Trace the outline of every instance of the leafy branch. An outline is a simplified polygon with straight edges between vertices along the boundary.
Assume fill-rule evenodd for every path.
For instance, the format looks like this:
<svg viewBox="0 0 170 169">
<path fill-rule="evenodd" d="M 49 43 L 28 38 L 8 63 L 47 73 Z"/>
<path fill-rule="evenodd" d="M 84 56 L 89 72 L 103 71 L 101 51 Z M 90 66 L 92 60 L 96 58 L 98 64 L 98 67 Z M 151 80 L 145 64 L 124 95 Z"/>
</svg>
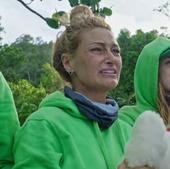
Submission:
<svg viewBox="0 0 170 169">
<path fill-rule="evenodd" d="M 58 29 L 61 25 L 61 21 L 60 19 L 63 15 L 66 16 L 66 12 L 62 11 L 57 11 L 53 14 L 51 18 L 45 17 L 40 14 L 36 11 L 29 7 L 29 5 L 35 0 L 30 0 L 30 2 L 28 3 L 26 3 L 22 0 L 16 0 L 20 3 L 27 9 L 31 12 L 38 16 L 39 17 L 47 23 L 51 28 Z M 112 15 L 112 11 L 111 9 L 106 7 L 101 8 L 100 9 L 99 4 L 101 0 L 68 0 L 69 3 L 71 7 L 73 7 L 80 4 L 84 4 L 92 8 L 93 13 L 98 14 L 104 17 L 106 16 L 110 16 Z M 59 0 L 57 1 L 61 1 L 63 0 Z M 42 1 L 44 0 L 39 0 Z"/>
<path fill-rule="evenodd" d="M 28 6 L 29 5 L 24 2 L 25 1 L 20 0 L 16 0 L 19 2 L 27 9 L 42 19 L 52 28 L 56 28 L 55 29 L 59 28 L 59 25 L 57 21 L 51 18 L 46 18 L 44 17 L 40 14 Z M 31 0 L 31 2 L 29 4 L 33 2 L 35 0 Z"/>
<path fill-rule="evenodd" d="M 28 4 L 27 4 L 21 0 L 16 0 L 19 2 L 26 8 L 33 13 L 45 21 L 47 20 L 40 14 L 34 10 L 29 7 Z M 29 4 L 33 2 L 33 0 L 31 0 L 31 2 Z"/>
</svg>

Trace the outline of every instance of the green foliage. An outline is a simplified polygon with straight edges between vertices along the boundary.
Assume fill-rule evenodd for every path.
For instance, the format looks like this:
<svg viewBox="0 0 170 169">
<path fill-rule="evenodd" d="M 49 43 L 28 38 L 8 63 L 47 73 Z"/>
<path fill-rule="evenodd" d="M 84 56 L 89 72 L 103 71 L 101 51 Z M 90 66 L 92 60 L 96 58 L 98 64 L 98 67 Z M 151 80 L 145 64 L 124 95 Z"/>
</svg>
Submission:
<svg viewBox="0 0 170 169">
<path fill-rule="evenodd" d="M 109 8 L 105 7 L 101 9 L 100 10 L 100 14 L 103 16 L 111 16 L 112 14 L 112 10 Z"/>
<path fill-rule="evenodd" d="M 57 19 L 59 19 L 57 18 L 62 16 L 67 12 L 61 11 L 57 12 L 55 12 L 52 16 L 52 18 Z"/>
<path fill-rule="evenodd" d="M 91 6 L 98 5 L 101 0 L 80 0 L 80 3 L 83 4 L 88 5 L 86 6 Z"/>
<path fill-rule="evenodd" d="M 79 0 L 68 0 L 71 7 L 73 7 L 79 4 Z"/>
<path fill-rule="evenodd" d="M 38 85 L 40 81 L 41 69 L 42 65 L 46 63 L 49 63 L 50 61 L 51 54 L 52 42 L 48 43 L 43 42 L 41 39 L 42 38 L 36 38 L 35 40 L 29 35 L 23 35 L 16 39 L 16 40 L 11 46 L 18 49 L 19 51 L 19 49 L 23 51 L 24 59 L 24 65 L 22 65 L 21 70 L 20 78 L 22 79 L 26 79 L 30 82 L 35 85 Z"/>
<path fill-rule="evenodd" d="M 95 1 L 89 0 L 68 0 L 71 7 L 78 6 L 76 5 L 83 4 L 89 6 L 91 8 L 92 12 L 103 17 L 107 16 L 111 16 L 112 15 L 112 11 L 111 9 L 106 7 L 100 8 L 99 2 L 100 4 L 101 0 L 93 0 Z M 63 15 L 67 13 L 64 11 L 58 11 L 60 12 L 55 12 L 52 16 L 52 18 L 46 18 L 46 21 L 49 26 L 53 28 L 57 28 L 56 29 L 60 28 L 61 24 L 60 25 L 60 20 L 59 18 Z"/>
<path fill-rule="evenodd" d="M 105 7 L 102 9 L 101 10 L 99 3 L 102 1 L 100 0 L 68 0 L 69 3 L 71 7 L 72 7 L 76 6 L 80 4 L 84 4 L 90 7 L 91 7 L 93 13 L 98 14 L 96 15 L 100 15 L 104 17 L 106 16 L 110 16 L 112 13 L 111 9 L 110 9 L 106 7 Z M 55 20 L 54 17 L 50 18 L 48 17 L 46 18 L 36 11 L 31 8 L 30 7 L 29 5 L 35 0 L 31 0 L 31 2 L 29 3 L 27 3 L 21 0 L 18 0 L 24 7 L 33 13 L 47 23 L 47 25 L 51 27 L 52 28 L 56 29 L 61 28 L 59 27 L 63 24 L 60 24 L 59 20 L 56 16 Z M 39 1 L 44 1 L 42 0 L 41 0 Z M 63 1 L 61 0 L 60 0 L 58 1 Z"/>
<path fill-rule="evenodd" d="M 45 18 L 46 22 L 48 25 L 49 26 L 52 28 L 56 29 L 59 28 L 59 22 L 56 20 L 52 18 L 46 18 L 46 20 Z"/>
<path fill-rule="evenodd" d="M 89 6 L 91 6 L 91 7 L 95 5 L 98 5 L 101 0 L 68 0 L 71 7 L 73 7 L 77 5 L 82 4 Z"/>
<path fill-rule="evenodd" d="M 56 70 L 52 67 L 51 66 L 51 65 L 47 63 L 43 65 L 42 68 L 42 72 L 40 80 L 40 84 L 44 87 L 47 93 L 50 93 L 56 90 L 58 90 L 64 86 L 64 83 L 57 71 L 54 71 Z"/>
<path fill-rule="evenodd" d="M 54 23 L 53 22 L 54 26 L 55 26 L 56 23 L 57 25 L 56 24 L 57 27 L 56 28 L 59 28 L 62 24 L 61 18 L 65 20 L 67 20 L 68 23 L 68 14 L 67 16 L 66 12 L 62 11 L 58 11 L 57 13 L 57 11 L 52 15 L 52 19 Z M 53 26 L 52 24 L 51 27 Z M 52 27 L 54 28 L 56 27 L 54 27 Z"/>
<path fill-rule="evenodd" d="M 0 51 L 0 70 L 1 70 L 8 81 L 16 81 L 21 77 L 22 71 L 22 66 L 24 65 L 25 59 L 24 54 L 22 50 L 17 48 L 13 46 L 3 45 L 5 46 L 1 46 Z"/>
<path fill-rule="evenodd" d="M 10 86 L 13 93 L 15 102 L 19 116 L 20 122 L 23 123 L 29 114 L 37 110 L 39 104 L 43 97 L 44 98 L 46 94 L 46 93 L 45 89 L 42 87 L 37 87 L 37 88 L 32 85 L 26 80 L 19 80 L 18 83 L 9 83 Z"/>
</svg>

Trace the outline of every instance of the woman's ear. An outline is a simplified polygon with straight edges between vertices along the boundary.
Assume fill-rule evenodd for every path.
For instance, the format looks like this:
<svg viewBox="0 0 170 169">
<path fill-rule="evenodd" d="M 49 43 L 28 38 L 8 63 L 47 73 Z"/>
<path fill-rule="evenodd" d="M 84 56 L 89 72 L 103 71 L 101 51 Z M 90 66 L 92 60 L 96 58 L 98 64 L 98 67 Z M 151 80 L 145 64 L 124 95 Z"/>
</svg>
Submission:
<svg viewBox="0 0 170 169">
<path fill-rule="evenodd" d="M 63 66 L 67 73 L 68 72 L 70 74 L 69 72 L 73 72 L 72 60 L 72 56 L 70 54 L 66 53 L 64 53 L 63 55 L 62 53 L 61 61 L 63 65 Z"/>
</svg>

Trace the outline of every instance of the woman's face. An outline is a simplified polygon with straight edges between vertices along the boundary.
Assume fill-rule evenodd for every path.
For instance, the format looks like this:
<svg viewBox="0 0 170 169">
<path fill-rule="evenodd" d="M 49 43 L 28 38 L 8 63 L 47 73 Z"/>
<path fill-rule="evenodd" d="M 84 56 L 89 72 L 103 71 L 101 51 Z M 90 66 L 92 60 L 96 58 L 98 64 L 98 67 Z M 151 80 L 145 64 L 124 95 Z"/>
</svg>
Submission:
<svg viewBox="0 0 170 169">
<path fill-rule="evenodd" d="M 95 28 L 95 29 L 88 31 L 85 32 L 81 34 L 81 41 L 73 57 L 72 62 L 72 66 L 74 71 L 73 80 L 73 85 L 74 89 L 83 93 L 84 94 L 90 92 L 96 92 L 105 94 L 107 91 L 117 86 L 119 79 L 121 69 L 122 65 L 122 62 L 120 54 L 120 50 L 118 45 L 111 31 L 101 28 Z"/>
<path fill-rule="evenodd" d="M 170 95 L 170 54 L 169 56 L 161 59 L 159 69 L 159 79 L 162 85 L 166 92 L 168 92 Z"/>
</svg>

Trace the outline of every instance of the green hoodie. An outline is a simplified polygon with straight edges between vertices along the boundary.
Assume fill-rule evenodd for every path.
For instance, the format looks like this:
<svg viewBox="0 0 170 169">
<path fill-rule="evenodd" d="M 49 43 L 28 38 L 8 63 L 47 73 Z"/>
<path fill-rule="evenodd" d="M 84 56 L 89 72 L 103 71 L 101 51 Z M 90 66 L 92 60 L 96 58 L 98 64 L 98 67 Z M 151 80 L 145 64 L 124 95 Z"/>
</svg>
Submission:
<svg viewBox="0 0 170 169">
<path fill-rule="evenodd" d="M 71 99 L 65 97 L 63 93 L 58 91 L 49 95 L 42 101 L 38 110 L 31 115 L 29 117 L 21 129 L 17 132 L 14 145 L 14 152 L 15 162 L 14 169 L 116 169 L 118 165 L 123 158 L 124 146 L 130 136 L 131 126 L 123 121 L 118 119 L 116 122 L 114 122 L 110 128 L 103 130 L 100 129 L 97 123 L 86 118 L 85 116 L 81 115 L 78 109 Z"/>
<path fill-rule="evenodd" d="M 13 165 L 12 152 L 13 138 L 16 131 L 19 126 L 18 116 L 17 115 L 15 106 L 12 94 L 10 89 L 8 85 L 1 72 L 0 73 L 0 121 L 1 119 L 0 126 L 0 168 L 6 169 L 11 167 Z"/>
<path fill-rule="evenodd" d="M 159 62 L 162 52 L 163 54 L 166 50 L 170 49 L 170 40 L 166 38 L 162 37 L 158 37 L 153 41 L 144 47 L 144 48 L 138 58 L 135 70 L 134 79 L 134 84 L 136 100 L 136 105 L 132 106 L 126 106 L 121 108 L 119 112 L 119 118 L 126 121 L 127 123 L 127 118 L 129 124 L 133 125 L 137 117 L 143 112 L 147 110 L 158 111 L 157 103 L 158 83 L 158 76 Z"/>
</svg>

